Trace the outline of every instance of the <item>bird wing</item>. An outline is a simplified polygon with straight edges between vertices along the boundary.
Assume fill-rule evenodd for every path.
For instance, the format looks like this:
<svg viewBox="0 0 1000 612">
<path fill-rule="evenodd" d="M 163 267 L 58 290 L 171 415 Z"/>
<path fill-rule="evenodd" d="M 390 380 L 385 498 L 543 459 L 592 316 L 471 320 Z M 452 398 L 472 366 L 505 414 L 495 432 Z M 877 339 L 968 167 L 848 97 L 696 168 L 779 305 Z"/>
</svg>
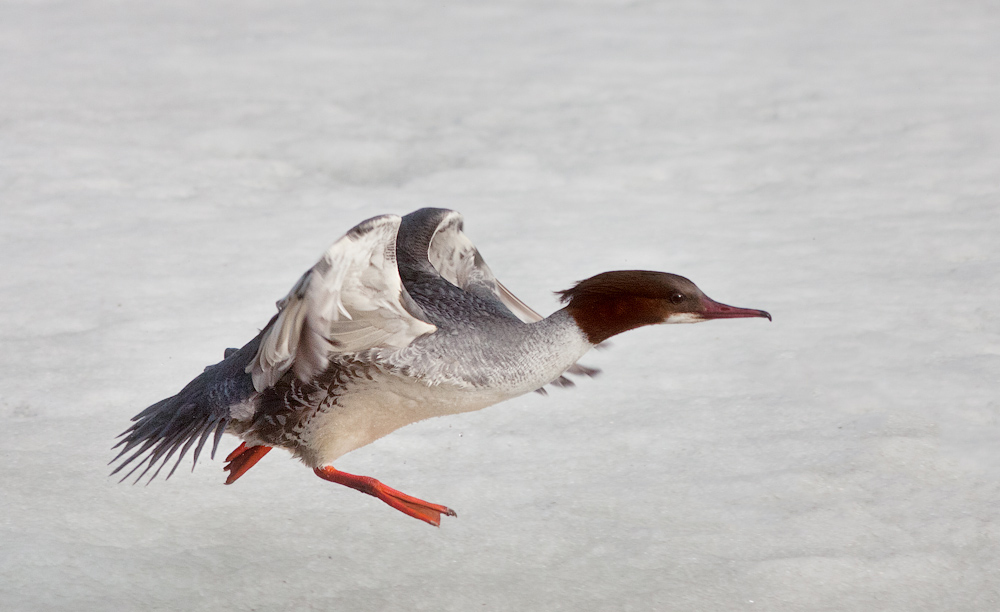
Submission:
<svg viewBox="0 0 1000 612">
<path fill-rule="evenodd" d="M 431 264 L 443 278 L 461 289 L 480 296 L 498 300 L 519 319 L 526 323 L 534 323 L 544 318 L 509 291 L 493 274 L 481 255 L 471 241 L 463 232 L 463 216 L 455 211 L 448 211 L 441 219 L 430 242 L 428 250 L 428 258 Z"/>
<path fill-rule="evenodd" d="M 443 278 L 460 288 L 488 299 L 493 298 L 498 300 L 519 319 L 526 323 L 534 323 L 544 318 L 512 293 L 496 278 L 478 250 L 463 231 L 463 216 L 455 211 L 448 211 L 441 219 L 430 242 L 428 250 L 428 258 L 431 264 Z M 600 373 L 599 369 L 587 367 L 577 363 L 569 367 L 566 372 L 571 374 L 592 377 Z M 564 376 L 560 376 L 552 384 L 559 387 L 573 386 L 573 382 Z M 537 390 L 544 393 L 544 388 Z"/>
<path fill-rule="evenodd" d="M 360 223 L 332 245 L 318 262 L 301 277 L 286 297 L 278 302 L 279 313 L 264 331 L 258 352 L 245 370 L 252 375 L 254 387 L 259 391 L 274 385 L 286 372 L 291 371 L 301 380 L 309 380 L 326 368 L 332 355 L 357 353 L 374 348 L 403 348 L 417 337 L 437 330 L 435 326 L 421 319 L 422 312 L 403 287 L 396 264 L 396 237 L 401 218 L 395 215 L 382 215 Z"/>
</svg>

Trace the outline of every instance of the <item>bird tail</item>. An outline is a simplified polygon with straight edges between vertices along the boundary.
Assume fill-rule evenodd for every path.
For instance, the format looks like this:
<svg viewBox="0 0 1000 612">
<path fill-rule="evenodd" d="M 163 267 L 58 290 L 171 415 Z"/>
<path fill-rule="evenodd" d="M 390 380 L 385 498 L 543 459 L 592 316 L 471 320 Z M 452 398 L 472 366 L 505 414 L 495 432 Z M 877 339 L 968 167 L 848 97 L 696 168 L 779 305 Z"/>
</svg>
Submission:
<svg viewBox="0 0 1000 612">
<path fill-rule="evenodd" d="M 113 476 L 132 464 L 132 469 L 121 478 L 122 482 L 145 466 L 136 478 L 136 483 L 159 463 L 159 465 L 149 478 L 150 483 L 158 475 L 174 454 L 179 452 L 177 459 L 166 478 L 172 475 L 189 449 L 197 443 L 194 449 L 193 459 L 194 465 L 208 439 L 213 438 L 211 455 L 213 459 L 219 442 L 230 420 L 228 410 L 213 410 L 206 404 L 206 394 L 196 387 L 203 377 L 199 376 L 179 393 L 154 404 L 132 418 L 133 425 L 119 435 L 120 440 L 113 448 L 123 447 L 111 463 L 115 463 L 129 452 L 135 450 L 112 471 Z"/>
<path fill-rule="evenodd" d="M 194 446 L 192 471 L 203 448 L 209 439 L 213 440 L 211 455 L 214 459 L 221 437 L 231 420 L 230 407 L 248 399 L 255 393 L 251 377 L 245 371 L 246 364 L 257 351 L 260 335 L 238 351 L 227 350 L 224 361 L 208 367 L 177 394 L 153 404 L 132 418 L 133 424 L 119 436 L 120 440 L 113 448 L 123 447 L 110 464 L 125 458 L 110 474 L 115 475 L 130 465 L 130 470 L 121 478 L 122 482 L 137 472 L 136 483 L 152 470 L 149 483 L 155 478 L 176 453 L 177 459 L 166 478 L 172 475 L 188 451 Z"/>
</svg>

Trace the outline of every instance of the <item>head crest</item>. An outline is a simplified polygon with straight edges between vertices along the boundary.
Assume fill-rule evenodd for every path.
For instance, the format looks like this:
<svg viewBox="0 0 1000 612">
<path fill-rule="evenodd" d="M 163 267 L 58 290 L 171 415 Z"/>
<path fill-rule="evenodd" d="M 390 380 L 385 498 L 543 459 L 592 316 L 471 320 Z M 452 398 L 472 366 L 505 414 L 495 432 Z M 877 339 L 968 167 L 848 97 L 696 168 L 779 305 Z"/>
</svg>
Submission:
<svg viewBox="0 0 1000 612">
<path fill-rule="evenodd" d="M 654 299 L 667 297 L 677 284 L 691 284 L 688 280 L 676 275 L 660 272 L 640 270 L 627 270 L 602 273 L 579 282 L 569 289 L 556 292 L 561 303 L 584 302 L 590 300 L 624 295 Z"/>
</svg>

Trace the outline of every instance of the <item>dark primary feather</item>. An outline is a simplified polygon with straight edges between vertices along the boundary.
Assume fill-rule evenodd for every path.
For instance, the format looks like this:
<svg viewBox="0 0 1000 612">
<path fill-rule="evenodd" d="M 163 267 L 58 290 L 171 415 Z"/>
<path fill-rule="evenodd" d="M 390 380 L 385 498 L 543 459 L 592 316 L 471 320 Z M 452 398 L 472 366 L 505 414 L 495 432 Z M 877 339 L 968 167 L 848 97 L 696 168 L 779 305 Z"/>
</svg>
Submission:
<svg viewBox="0 0 1000 612">
<path fill-rule="evenodd" d="M 472 312 L 479 312 L 484 306 L 488 316 L 497 316 L 532 323 L 544 318 L 531 309 L 499 282 L 479 252 L 463 232 L 463 219 L 459 213 L 446 209 L 424 208 L 402 217 L 397 236 L 397 262 L 401 279 L 408 290 L 416 283 L 443 283 L 456 287 L 478 300 L 465 304 L 473 307 Z"/>
<path fill-rule="evenodd" d="M 194 446 L 193 464 L 197 463 L 198 457 L 210 437 L 213 441 L 211 456 L 215 455 L 220 439 L 230 421 L 230 406 L 250 398 L 255 392 L 251 375 L 245 372 L 245 368 L 256 353 L 260 343 L 260 335 L 237 351 L 227 350 L 224 361 L 208 367 L 177 394 L 156 403 L 133 417 L 134 424 L 118 437 L 122 438 L 114 448 L 123 447 L 111 464 L 130 453 L 111 474 L 116 474 L 131 464 L 131 470 L 123 476 L 123 481 L 144 467 L 136 478 L 136 483 L 159 463 L 149 480 L 152 481 L 176 453 L 177 459 L 166 478 L 171 476 L 187 452 Z"/>
</svg>

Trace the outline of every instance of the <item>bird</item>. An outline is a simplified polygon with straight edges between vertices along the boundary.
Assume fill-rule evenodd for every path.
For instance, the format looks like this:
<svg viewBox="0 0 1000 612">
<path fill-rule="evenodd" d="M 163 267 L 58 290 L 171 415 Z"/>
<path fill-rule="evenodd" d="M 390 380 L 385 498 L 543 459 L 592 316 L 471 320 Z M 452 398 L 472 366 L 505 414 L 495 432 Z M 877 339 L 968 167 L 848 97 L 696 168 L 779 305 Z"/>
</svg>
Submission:
<svg viewBox="0 0 1000 612">
<path fill-rule="evenodd" d="M 339 471 L 332 466 L 337 459 L 404 426 L 427 418 L 473 411 L 552 385 L 572 386 L 566 374 L 592 376 L 598 371 L 577 363 L 584 354 L 616 334 L 647 325 L 701 322 L 716 319 L 771 317 L 767 311 L 729 306 L 710 299 L 689 279 L 665 272 L 630 270 L 603 272 L 556 293 L 564 307 L 544 318 L 511 293 L 495 276 L 465 232 L 463 215 L 448 209 L 424 208 L 403 216 L 384 214 L 361 222 L 336 241 L 277 304 L 277 312 L 258 335 L 240 348 L 225 349 L 223 360 L 207 367 L 176 394 L 155 403 L 133 417 L 131 426 L 119 435 L 116 474 L 132 465 L 121 481 L 138 472 L 136 483 L 149 473 L 151 482 L 176 454 L 168 479 L 193 446 L 193 465 L 210 438 L 213 459 L 224 433 L 236 435 L 242 443 L 226 457 L 227 484 L 232 484 L 276 446 L 285 449 L 324 479 L 369 494 L 411 517 L 438 527 L 442 516 L 457 516 L 453 509 L 402 493 L 375 479 Z"/>
</svg>

